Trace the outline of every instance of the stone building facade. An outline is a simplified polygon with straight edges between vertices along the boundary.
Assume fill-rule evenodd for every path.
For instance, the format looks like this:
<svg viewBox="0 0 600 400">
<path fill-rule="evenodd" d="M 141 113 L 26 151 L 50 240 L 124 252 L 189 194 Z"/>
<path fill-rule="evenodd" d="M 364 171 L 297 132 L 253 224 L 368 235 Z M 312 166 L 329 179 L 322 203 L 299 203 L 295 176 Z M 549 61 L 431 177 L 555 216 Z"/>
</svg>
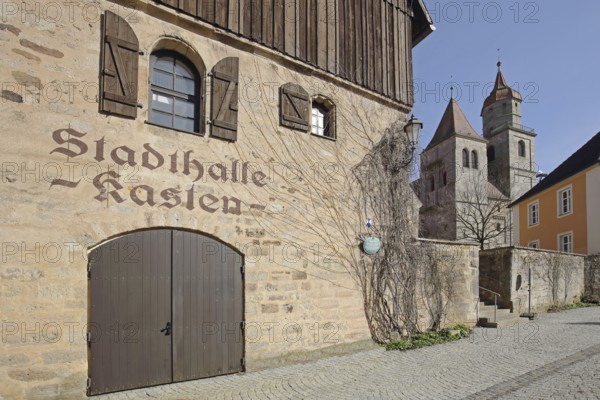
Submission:
<svg viewBox="0 0 600 400">
<path fill-rule="evenodd" d="M 0 397 L 5 398 L 77 398 L 100 393 L 266 367 L 286 359 L 370 340 L 363 308 L 363 298 L 353 270 L 360 253 L 357 240 L 367 215 L 355 205 L 351 171 L 394 122 L 406 120 L 411 107 L 411 49 L 432 30 L 422 1 L 368 1 L 353 10 L 342 1 L 227 2 L 230 8 L 206 8 L 212 2 L 101 1 L 90 3 L 1 2 L 0 25 L 0 73 L 3 77 L 0 114 L 3 128 L 1 198 L 5 207 L 2 215 Z M 477 275 L 473 274 L 471 256 L 465 252 L 464 300 L 452 318 L 469 320 L 468 304 Z M 378 16 L 362 26 L 352 13 L 363 7 Z M 190 364 L 201 363 L 196 354 L 205 354 L 213 369 L 194 371 Z M 221 324 L 195 318 L 203 312 L 226 318 Z M 227 355 L 209 352 L 214 348 L 226 349 Z M 281 20 L 270 29 L 265 21 Z M 386 56 L 372 58 L 384 49 Z"/>
</svg>

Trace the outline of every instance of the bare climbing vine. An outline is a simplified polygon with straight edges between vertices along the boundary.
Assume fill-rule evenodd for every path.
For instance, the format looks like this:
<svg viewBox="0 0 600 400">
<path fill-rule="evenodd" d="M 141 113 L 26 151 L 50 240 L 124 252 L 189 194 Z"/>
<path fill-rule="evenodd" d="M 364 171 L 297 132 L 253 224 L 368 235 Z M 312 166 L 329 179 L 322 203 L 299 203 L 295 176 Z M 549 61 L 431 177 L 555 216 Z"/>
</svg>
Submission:
<svg viewBox="0 0 600 400">
<path fill-rule="evenodd" d="M 383 137 L 353 170 L 354 176 L 360 189 L 358 199 L 362 220 L 369 212 L 377 222 L 372 231 L 382 240 L 382 247 L 375 256 L 362 255 L 356 269 L 363 292 L 364 307 L 372 338 L 379 343 L 389 342 L 394 332 L 402 336 L 411 336 L 423 330 L 422 321 L 427 319 L 423 314 L 425 309 L 428 315 L 429 328 L 438 329 L 442 323 L 453 289 L 451 271 L 444 266 L 454 264 L 449 260 L 443 260 L 432 248 L 416 240 L 414 226 L 417 222 L 414 213 L 415 195 L 409 183 L 410 167 L 405 165 L 407 140 L 403 132 L 403 124 L 397 123 L 385 132 Z M 368 235 L 364 232 L 361 239 Z"/>
</svg>

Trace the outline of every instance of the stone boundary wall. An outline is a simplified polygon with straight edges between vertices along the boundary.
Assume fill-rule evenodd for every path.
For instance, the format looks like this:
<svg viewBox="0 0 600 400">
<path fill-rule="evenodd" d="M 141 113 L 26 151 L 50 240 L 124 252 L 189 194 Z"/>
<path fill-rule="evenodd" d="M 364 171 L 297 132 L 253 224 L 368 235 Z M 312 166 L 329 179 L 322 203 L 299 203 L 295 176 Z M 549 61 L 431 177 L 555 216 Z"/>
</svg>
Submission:
<svg viewBox="0 0 600 400">
<path fill-rule="evenodd" d="M 419 242 L 424 245 L 433 247 L 433 251 L 445 261 L 444 268 L 451 268 L 451 273 L 453 288 L 453 297 L 450 299 L 444 325 L 464 324 L 473 325 L 476 323 L 476 307 L 478 299 L 479 273 L 479 249 L 477 245 L 452 241 L 435 240 L 418 238 Z"/>
<path fill-rule="evenodd" d="M 506 247 L 480 251 L 480 286 L 498 292 L 501 296 L 498 302 L 500 308 L 509 308 L 515 313 L 519 314 L 527 311 L 529 294 L 528 275 L 529 268 L 531 268 L 531 305 L 532 311 L 545 311 L 551 304 L 568 304 L 580 300 L 584 293 L 584 266 L 585 256 L 576 254 L 567 254 L 551 251 L 517 247 Z M 482 301 L 493 302 L 493 295 L 481 290 Z"/>
<path fill-rule="evenodd" d="M 587 257 L 585 261 L 585 283 L 584 298 L 588 301 L 600 302 L 600 254 L 596 254 Z"/>
</svg>

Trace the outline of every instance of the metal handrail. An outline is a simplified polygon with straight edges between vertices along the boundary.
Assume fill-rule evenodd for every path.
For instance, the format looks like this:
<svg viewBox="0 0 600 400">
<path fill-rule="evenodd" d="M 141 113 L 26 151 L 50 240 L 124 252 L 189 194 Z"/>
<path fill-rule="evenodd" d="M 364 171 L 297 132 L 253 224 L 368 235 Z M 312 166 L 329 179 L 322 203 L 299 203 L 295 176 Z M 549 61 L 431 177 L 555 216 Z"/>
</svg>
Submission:
<svg viewBox="0 0 600 400">
<path fill-rule="evenodd" d="M 506 127 L 511 127 L 522 130 L 523 131 L 531 133 L 535 133 L 535 129 L 521 124 L 519 124 L 512 122 L 506 122 L 501 125 L 493 129 L 494 132 L 505 128 Z"/>
<path fill-rule="evenodd" d="M 498 293 L 486 288 L 479 286 L 479 289 L 481 289 L 485 291 L 487 291 L 498 296 L 499 297 L 500 297 L 502 296 Z"/>
<path fill-rule="evenodd" d="M 494 294 L 494 323 L 497 323 L 497 298 L 502 296 L 500 294 L 489 289 L 479 286 L 479 289 L 482 290 L 489 292 L 493 294 Z M 477 315 L 479 310 L 477 308 Z"/>
</svg>

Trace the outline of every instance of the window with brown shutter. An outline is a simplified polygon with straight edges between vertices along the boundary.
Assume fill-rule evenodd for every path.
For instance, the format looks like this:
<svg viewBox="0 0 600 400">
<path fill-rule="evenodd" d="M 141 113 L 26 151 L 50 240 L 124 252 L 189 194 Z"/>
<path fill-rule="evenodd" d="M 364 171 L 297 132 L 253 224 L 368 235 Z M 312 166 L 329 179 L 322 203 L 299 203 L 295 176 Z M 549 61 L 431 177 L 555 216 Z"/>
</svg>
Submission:
<svg viewBox="0 0 600 400">
<path fill-rule="evenodd" d="M 300 85 L 293 83 L 288 83 L 280 87 L 280 125 L 286 127 L 303 131 L 308 131 L 310 124 L 310 99 L 308 93 Z"/>
<path fill-rule="evenodd" d="M 218 62 L 214 67 L 211 74 L 212 78 L 211 127 L 211 136 L 228 140 L 233 141 L 237 140 L 238 110 L 238 91 L 239 59 L 236 57 L 228 57 Z"/>
<path fill-rule="evenodd" d="M 130 118 L 136 118 L 137 114 L 138 61 L 139 53 L 139 41 L 130 25 L 122 18 L 110 11 L 106 11 L 103 17 L 101 58 L 99 111 Z"/>
<path fill-rule="evenodd" d="M 150 61 L 150 93 L 149 114 L 149 123 L 192 133 L 204 133 L 200 122 L 201 108 L 201 92 L 200 75 L 194 66 L 189 60 L 178 53 L 170 50 L 160 50 L 152 53 Z"/>
</svg>

